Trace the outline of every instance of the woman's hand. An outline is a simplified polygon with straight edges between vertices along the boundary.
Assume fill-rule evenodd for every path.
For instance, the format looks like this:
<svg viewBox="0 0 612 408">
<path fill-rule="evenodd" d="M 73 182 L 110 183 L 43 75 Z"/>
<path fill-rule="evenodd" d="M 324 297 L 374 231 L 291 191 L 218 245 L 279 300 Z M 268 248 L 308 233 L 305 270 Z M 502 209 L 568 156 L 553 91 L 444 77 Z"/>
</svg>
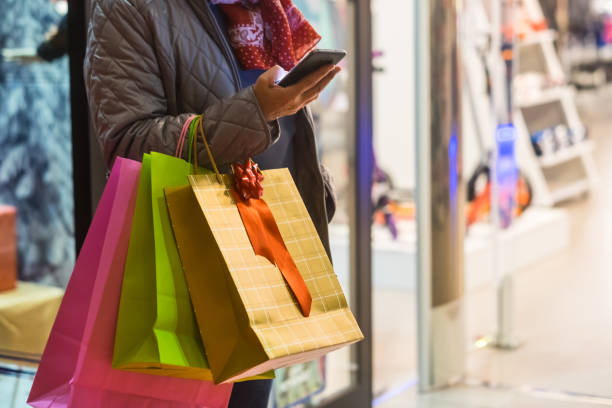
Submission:
<svg viewBox="0 0 612 408">
<path fill-rule="evenodd" d="M 254 86 L 254 91 L 264 115 L 266 121 L 270 122 L 281 117 L 292 115 L 317 98 L 321 92 L 329 83 L 341 70 L 339 66 L 327 65 L 313 72 L 294 85 L 286 87 L 280 87 L 275 84 L 276 77 L 280 71 L 280 67 L 276 66 L 263 73 L 257 80 Z"/>
</svg>

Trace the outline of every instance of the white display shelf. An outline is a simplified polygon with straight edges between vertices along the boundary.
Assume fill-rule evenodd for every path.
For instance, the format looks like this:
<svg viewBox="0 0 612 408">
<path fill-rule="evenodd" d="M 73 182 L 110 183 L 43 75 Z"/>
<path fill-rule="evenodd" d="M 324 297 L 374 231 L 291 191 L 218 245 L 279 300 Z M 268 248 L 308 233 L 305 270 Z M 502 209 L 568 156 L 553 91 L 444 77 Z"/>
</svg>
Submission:
<svg viewBox="0 0 612 408">
<path fill-rule="evenodd" d="M 612 46 L 608 45 L 600 48 L 594 45 L 588 46 L 572 46 L 565 51 L 564 58 L 571 66 L 586 65 L 600 63 L 608 63 L 612 61 Z"/>
<path fill-rule="evenodd" d="M 499 257 L 502 268 L 501 273 L 509 273 L 533 264 L 561 251 L 570 244 L 570 220 L 565 210 L 552 208 L 531 208 L 508 229 L 499 232 Z M 373 230 L 372 255 L 372 284 L 374 288 L 402 290 L 415 290 L 416 280 L 416 254 L 417 246 L 416 223 L 412 221 L 399 222 L 400 235 L 397 241 L 392 240 L 390 233 L 384 228 L 376 225 Z M 493 268 L 495 257 L 493 234 L 494 231 L 490 224 L 482 223 L 471 227 L 465 239 L 465 272 L 466 290 L 470 291 L 494 282 L 496 275 Z M 331 250 L 335 270 L 344 289 L 349 289 L 349 230 L 347 225 L 330 225 Z"/>
<path fill-rule="evenodd" d="M 592 154 L 594 147 L 594 142 L 589 140 L 584 141 L 550 156 L 542 157 L 536 157 L 531 141 L 530 134 L 542 127 L 541 119 L 544 112 L 540 112 L 534 123 L 527 123 L 523 113 L 528 113 L 530 109 L 546 109 L 546 114 L 552 117 L 557 122 L 545 123 L 546 127 L 552 127 L 563 124 L 573 131 L 578 132 L 587 132 L 581 120 L 575 104 L 575 91 L 573 87 L 563 86 L 548 89 L 521 99 L 518 103 L 514 118 L 519 134 L 517 146 L 517 157 L 520 167 L 524 172 L 531 183 L 533 190 L 533 199 L 536 204 L 541 205 L 551 206 L 563 201 L 583 194 L 592 188 L 596 188 L 598 177 Z M 532 112 L 530 121 L 534 120 Z"/>
<path fill-rule="evenodd" d="M 564 148 L 554 153 L 543 156 L 538 159 L 542 167 L 553 167 L 562 164 L 566 162 L 580 157 L 586 153 L 591 153 L 594 148 L 594 143 L 588 139 L 575 145 Z"/>
<path fill-rule="evenodd" d="M 551 208 L 530 208 L 510 227 L 499 232 L 499 262 L 501 275 L 514 272 L 543 260 L 567 248 L 570 243 L 570 219 L 566 210 Z M 466 250 L 466 285 L 468 290 L 491 283 L 496 277 L 491 273 L 495 260 L 493 237 L 493 229 L 490 224 L 481 224 L 473 225 L 465 242 Z"/>
<path fill-rule="evenodd" d="M 605 62 L 611 62 L 612 60 L 612 46 L 608 45 L 598 49 L 599 59 L 600 61 Z"/>
<path fill-rule="evenodd" d="M 554 86 L 556 87 L 547 88 L 537 91 L 539 92 L 523 93 L 515 93 L 516 107 L 521 108 L 527 108 L 542 105 L 564 99 L 565 98 L 575 98 L 575 88 L 568 86 Z"/>
<path fill-rule="evenodd" d="M 536 60 L 541 60 L 544 64 L 538 67 L 530 65 L 530 69 L 536 69 L 536 71 L 541 73 L 551 80 L 558 83 L 562 83 L 566 82 L 566 78 L 565 73 L 558 56 L 554 42 L 557 37 L 557 33 L 552 30 L 544 30 L 530 33 L 518 43 L 520 59 L 523 58 L 522 53 L 527 52 L 528 58 L 536 58 Z M 530 48 L 533 51 L 537 49 L 540 57 L 529 53 Z M 521 65 L 519 59 L 519 66 Z"/>
<path fill-rule="evenodd" d="M 545 30 L 533 32 L 528 34 L 524 39 L 521 39 L 519 45 L 524 46 L 536 44 L 544 42 L 551 42 L 555 41 L 557 37 L 557 33 L 553 30 Z"/>
<path fill-rule="evenodd" d="M 580 195 L 585 194 L 590 190 L 591 184 L 588 179 L 584 179 L 572 183 L 560 188 L 555 189 L 551 191 L 551 199 L 555 204 L 572 198 Z"/>
</svg>

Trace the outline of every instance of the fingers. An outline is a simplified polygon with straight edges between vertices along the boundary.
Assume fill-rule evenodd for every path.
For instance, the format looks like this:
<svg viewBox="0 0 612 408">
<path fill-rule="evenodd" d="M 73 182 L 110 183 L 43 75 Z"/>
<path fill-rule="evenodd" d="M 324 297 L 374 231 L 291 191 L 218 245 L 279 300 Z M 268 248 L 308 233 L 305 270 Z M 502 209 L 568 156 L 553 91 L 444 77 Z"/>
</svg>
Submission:
<svg viewBox="0 0 612 408">
<path fill-rule="evenodd" d="M 297 83 L 287 88 L 293 91 L 297 94 L 303 93 L 311 88 L 321 81 L 321 80 L 333 70 L 335 69 L 335 66 L 330 64 L 322 67 L 316 70 L 305 77 Z"/>
<path fill-rule="evenodd" d="M 320 93 L 341 70 L 340 67 L 329 65 L 321 68 L 313 72 L 296 84 L 288 87 L 279 87 L 275 85 L 275 80 L 277 75 L 283 71 L 280 67 L 273 67 L 262 74 L 254 86 L 255 93 L 257 97 L 267 122 L 280 117 L 294 114 L 308 104 L 318 98 Z"/>
<path fill-rule="evenodd" d="M 310 98 L 305 101 L 300 109 L 308 105 L 316 100 L 317 100 L 319 95 L 318 94 Z"/>
<path fill-rule="evenodd" d="M 303 98 L 306 100 L 310 100 L 313 98 L 317 98 L 318 96 L 333 79 L 340 71 L 340 67 L 333 67 L 335 68 L 331 71 L 324 77 L 315 85 L 303 93 Z"/>
<path fill-rule="evenodd" d="M 282 74 L 282 68 L 277 65 L 269 69 L 261 75 L 261 78 L 265 81 L 266 85 L 271 86 L 275 86 L 277 78 Z"/>
</svg>

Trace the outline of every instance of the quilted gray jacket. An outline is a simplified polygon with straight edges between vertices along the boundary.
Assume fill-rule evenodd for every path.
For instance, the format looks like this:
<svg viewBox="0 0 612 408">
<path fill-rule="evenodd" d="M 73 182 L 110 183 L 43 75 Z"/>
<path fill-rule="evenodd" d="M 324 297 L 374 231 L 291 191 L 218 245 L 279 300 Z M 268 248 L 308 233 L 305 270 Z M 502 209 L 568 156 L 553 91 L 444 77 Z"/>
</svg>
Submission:
<svg viewBox="0 0 612 408">
<path fill-rule="evenodd" d="M 92 5 L 85 65 L 86 86 L 93 125 L 109 168 L 116 156 L 140 160 L 143 154 L 152 151 L 174 155 L 179 134 L 185 120 L 194 113 L 202 114 L 205 132 L 216 161 L 221 165 L 261 154 L 279 138 L 279 123 L 266 123 L 252 88 L 241 89 L 237 65 L 231 49 L 212 14 L 207 0 L 93 0 Z M 329 253 L 327 225 L 335 210 L 333 187 L 327 173 L 318 163 L 311 113 L 305 109 L 297 113 L 297 132 L 294 138 L 296 177 L 295 181 L 323 243 Z M 199 146 L 199 162 L 206 164 L 210 163 L 203 147 Z"/>
</svg>

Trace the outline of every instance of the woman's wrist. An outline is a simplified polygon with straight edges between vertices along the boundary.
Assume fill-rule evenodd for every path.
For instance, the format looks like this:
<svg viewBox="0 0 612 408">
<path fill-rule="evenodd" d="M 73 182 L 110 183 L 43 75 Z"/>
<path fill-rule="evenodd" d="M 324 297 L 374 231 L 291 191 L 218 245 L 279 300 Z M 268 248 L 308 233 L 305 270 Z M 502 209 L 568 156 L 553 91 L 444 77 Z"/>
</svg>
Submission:
<svg viewBox="0 0 612 408">
<path fill-rule="evenodd" d="M 265 98 L 265 91 L 264 93 L 260 87 L 265 86 L 261 81 L 257 81 L 253 86 L 253 90 L 261 111 L 265 120 L 270 126 L 277 118 L 268 111 L 268 104 Z"/>
</svg>

